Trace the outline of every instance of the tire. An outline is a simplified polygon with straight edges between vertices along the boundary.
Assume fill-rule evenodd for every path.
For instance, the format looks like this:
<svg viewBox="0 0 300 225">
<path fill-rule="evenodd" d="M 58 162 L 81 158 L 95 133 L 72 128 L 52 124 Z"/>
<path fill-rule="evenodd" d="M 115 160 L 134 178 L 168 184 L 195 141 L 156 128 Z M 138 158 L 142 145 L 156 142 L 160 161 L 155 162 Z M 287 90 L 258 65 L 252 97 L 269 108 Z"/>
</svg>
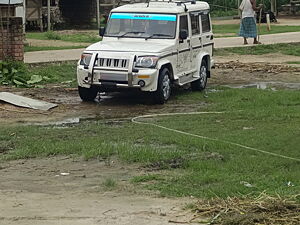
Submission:
<svg viewBox="0 0 300 225">
<path fill-rule="evenodd" d="M 191 82 L 191 87 L 193 91 L 201 91 L 205 89 L 206 87 L 208 75 L 208 69 L 207 62 L 206 60 L 202 60 L 200 68 L 200 70 L 199 74 L 200 78 L 198 80 Z"/>
<path fill-rule="evenodd" d="M 158 80 L 158 84 L 157 89 L 154 93 L 154 99 L 155 103 L 159 104 L 163 104 L 169 100 L 171 93 L 171 87 L 170 72 L 168 68 L 164 68 L 164 69 L 160 71 Z"/>
<path fill-rule="evenodd" d="M 85 88 L 78 86 L 78 89 L 79 95 L 82 100 L 82 101 L 86 101 L 86 102 L 90 101 L 94 101 L 94 100 L 96 97 L 98 93 L 98 90 L 92 87 L 90 88 Z"/>
</svg>

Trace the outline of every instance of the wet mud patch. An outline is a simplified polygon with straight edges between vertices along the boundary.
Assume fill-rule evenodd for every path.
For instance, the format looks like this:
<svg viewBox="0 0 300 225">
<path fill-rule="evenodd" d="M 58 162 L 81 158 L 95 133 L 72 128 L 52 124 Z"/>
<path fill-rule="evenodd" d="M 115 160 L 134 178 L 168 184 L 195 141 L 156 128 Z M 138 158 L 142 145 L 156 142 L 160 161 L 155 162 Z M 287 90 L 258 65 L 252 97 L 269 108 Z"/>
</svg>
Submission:
<svg viewBox="0 0 300 225">
<path fill-rule="evenodd" d="M 152 99 L 148 94 L 134 91 L 133 92 L 109 93 L 110 94 L 101 93 L 97 99 L 93 102 L 82 102 L 78 95 L 77 89 L 73 89 L 61 87 L 55 87 L 51 86 L 40 89 L 1 88 L 0 91 L 6 91 L 28 97 L 49 102 L 58 104 L 59 106 L 46 112 L 37 110 L 25 109 L 0 102 L 0 123 L 16 123 L 23 124 L 46 125 L 63 127 L 89 120 L 107 120 L 106 124 L 110 126 L 122 126 L 122 122 L 129 120 L 135 116 L 147 114 L 194 111 L 205 105 L 204 103 L 190 104 L 191 105 L 184 104 L 172 99 L 166 105 L 157 105 L 153 104 Z"/>
<path fill-rule="evenodd" d="M 184 156 L 176 157 L 155 162 L 150 163 L 143 167 L 147 171 L 157 171 L 161 170 L 172 169 L 183 168 L 188 165 L 189 162 L 198 161 L 214 160 L 217 161 L 224 161 L 225 157 L 221 154 L 217 152 L 199 152 L 201 153 L 196 153 L 188 154 Z"/>
<path fill-rule="evenodd" d="M 202 102 L 188 101 L 187 98 L 184 102 L 175 97 L 182 95 L 188 95 L 191 91 L 188 86 L 178 89 L 173 89 L 173 95 L 166 105 L 154 105 L 150 94 L 137 91 L 128 91 L 120 93 L 100 93 L 97 99 L 93 102 L 88 103 L 82 102 L 78 94 L 77 88 L 69 88 L 62 84 L 47 85 L 43 88 L 25 89 L 1 86 L 0 91 L 4 91 L 22 95 L 23 96 L 58 104 L 58 107 L 49 111 L 45 112 L 17 107 L 1 102 L 0 103 L 0 123 L 5 124 L 29 124 L 52 125 L 62 128 L 88 120 L 107 120 L 107 126 L 122 126 L 123 120 L 127 121 L 132 118 L 137 116 L 150 114 L 193 112 L 206 107 L 208 103 Z M 204 94 L 218 91 L 215 86 L 229 85 L 229 87 L 243 87 L 243 85 L 253 85 L 263 89 L 280 88 L 284 88 L 299 89 L 300 83 L 300 67 L 291 67 L 284 65 L 275 65 L 263 63 L 256 64 L 252 63 L 227 62 L 217 64 L 217 68 L 212 71 L 212 76 L 208 82 L 208 87 Z M 148 118 L 152 121 L 154 119 Z"/>
<path fill-rule="evenodd" d="M 144 167 L 146 170 L 147 171 L 156 171 L 168 169 L 174 169 L 181 168 L 185 165 L 183 164 L 187 161 L 184 158 L 180 157 L 178 157 L 178 158 L 162 160 L 163 161 L 154 162 L 149 164 Z"/>
</svg>

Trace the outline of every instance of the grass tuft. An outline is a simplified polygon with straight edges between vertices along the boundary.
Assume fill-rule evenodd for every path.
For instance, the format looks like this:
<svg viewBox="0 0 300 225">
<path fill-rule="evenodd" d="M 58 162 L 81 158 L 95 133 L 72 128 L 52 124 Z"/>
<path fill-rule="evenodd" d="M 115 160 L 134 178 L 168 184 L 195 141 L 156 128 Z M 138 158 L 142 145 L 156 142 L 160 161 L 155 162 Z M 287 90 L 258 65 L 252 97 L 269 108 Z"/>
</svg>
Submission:
<svg viewBox="0 0 300 225">
<path fill-rule="evenodd" d="M 115 189 L 117 186 L 117 185 L 116 181 L 111 178 L 106 178 L 104 182 L 101 184 L 103 185 L 105 190 L 110 190 L 110 191 Z"/>
<path fill-rule="evenodd" d="M 61 36 L 57 33 L 53 31 L 48 31 L 45 33 L 45 37 L 49 40 L 61 40 Z"/>
</svg>

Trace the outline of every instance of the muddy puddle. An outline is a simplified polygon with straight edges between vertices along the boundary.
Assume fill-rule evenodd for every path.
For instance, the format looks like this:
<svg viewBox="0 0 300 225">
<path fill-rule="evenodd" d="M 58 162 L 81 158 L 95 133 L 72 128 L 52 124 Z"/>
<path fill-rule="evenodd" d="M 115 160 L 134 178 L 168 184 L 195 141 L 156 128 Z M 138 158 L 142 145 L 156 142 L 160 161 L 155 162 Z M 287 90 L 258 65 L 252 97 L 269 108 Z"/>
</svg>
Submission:
<svg viewBox="0 0 300 225">
<path fill-rule="evenodd" d="M 189 112 L 197 111 L 206 105 L 203 101 L 196 104 L 189 104 L 176 101 L 175 97 L 171 98 L 167 104 L 163 105 L 157 105 L 153 104 L 151 97 L 142 93 L 129 92 L 123 93 L 111 93 L 109 94 L 101 93 L 93 103 L 82 102 L 78 95 L 77 90 L 67 91 L 63 92 L 60 90 L 60 94 L 56 93 L 53 95 L 46 94 L 45 90 L 35 90 L 35 94 L 29 89 L 30 93 L 22 92 L 23 95 L 42 100 L 58 104 L 58 107 L 47 112 L 22 108 L 3 103 L 0 103 L 0 123 L 9 124 L 15 123 L 19 124 L 28 125 L 53 126 L 57 128 L 62 128 L 80 123 L 85 121 L 100 120 L 104 120 L 113 126 L 129 121 L 136 116 L 148 114 L 162 113 Z M 275 91 L 282 88 L 300 90 L 300 83 L 268 82 L 256 82 L 247 84 L 232 84 L 210 85 L 206 90 L 206 94 L 210 93 L 219 92 L 217 86 L 224 86 L 232 88 L 248 88 L 269 89 Z M 174 96 L 181 95 L 191 90 L 180 89 L 175 91 Z"/>
<path fill-rule="evenodd" d="M 269 89 L 275 91 L 278 89 L 287 89 L 300 90 L 300 83 L 293 83 L 275 82 L 255 82 L 257 83 L 244 84 L 242 85 L 238 84 L 224 85 L 222 86 L 233 88 L 243 89 L 244 88 L 255 88 L 264 90 Z"/>
</svg>

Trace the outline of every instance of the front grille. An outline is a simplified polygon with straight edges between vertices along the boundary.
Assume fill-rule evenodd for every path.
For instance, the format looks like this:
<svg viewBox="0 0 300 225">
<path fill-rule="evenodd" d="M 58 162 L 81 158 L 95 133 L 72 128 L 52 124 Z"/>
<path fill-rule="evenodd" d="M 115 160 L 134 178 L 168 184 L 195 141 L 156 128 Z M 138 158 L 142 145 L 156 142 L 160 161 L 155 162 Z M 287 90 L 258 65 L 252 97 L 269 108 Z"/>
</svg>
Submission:
<svg viewBox="0 0 300 225">
<path fill-rule="evenodd" d="M 128 59 L 119 59 L 103 58 L 99 58 L 98 61 L 98 66 L 102 67 L 113 68 L 128 68 Z"/>
</svg>

